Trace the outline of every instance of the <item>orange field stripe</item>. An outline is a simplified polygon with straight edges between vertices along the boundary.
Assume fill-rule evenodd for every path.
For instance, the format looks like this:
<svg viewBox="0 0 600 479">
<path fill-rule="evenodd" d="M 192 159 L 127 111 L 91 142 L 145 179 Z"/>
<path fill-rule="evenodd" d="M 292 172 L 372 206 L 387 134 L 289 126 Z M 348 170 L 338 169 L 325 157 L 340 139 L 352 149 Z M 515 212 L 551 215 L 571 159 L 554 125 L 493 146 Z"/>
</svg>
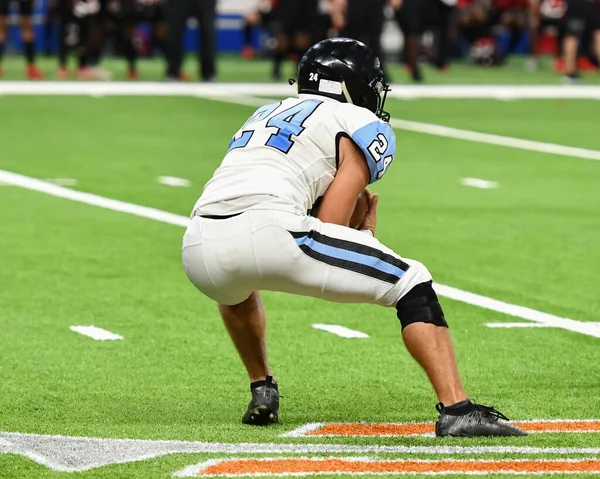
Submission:
<svg viewBox="0 0 600 479">
<path fill-rule="evenodd" d="M 401 436 L 430 435 L 435 432 L 434 423 L 383 423 L 377 424 L 355 423 L 333 423 L 323 425 L 317 429 L 307 432 L 306 435 L 311 436 Z M 515 425 L 529 432 L 535 433 L 544 432 L 600 432 L 600 420 L 575 420 L 571 421 L 561 420 L 551 420 L 549 421 L 514 421 Z"/>
<path fill-rule="evenodd" d="M 234 459 L 208 462 L 205 467 L 198 471 L 198 476 L 228 476 L 273 475 L 332 474 L 449 474 L 480 474 L 503 473 L 511 474 L 544 473 L 573 473 L 600 474 L 600 459 L 566 460 L 492 460 L 486 461 L 460 460 L 373 460 L 358 458 L 278 458 L 276 459 Z"/>
</svg>

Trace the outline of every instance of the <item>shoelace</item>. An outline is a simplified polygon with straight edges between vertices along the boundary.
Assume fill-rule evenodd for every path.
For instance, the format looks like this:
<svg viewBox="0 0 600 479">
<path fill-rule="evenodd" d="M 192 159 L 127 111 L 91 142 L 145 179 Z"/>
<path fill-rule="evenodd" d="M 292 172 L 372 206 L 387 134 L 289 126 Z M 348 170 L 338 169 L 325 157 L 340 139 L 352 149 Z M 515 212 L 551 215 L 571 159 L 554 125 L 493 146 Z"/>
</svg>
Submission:
<svg viewBox="0 0 600 479">
<path fill-rule="evenodd" d="M 498 419 L 502 419 L 508 421 L 510 420 L 504 415 L 493 407 L 490 407 L 478 404 L 474 404 L 475 410 L 479 412 L 483 415 L 490 417 L 494 421 L 498 421 Z"/>
</svg>

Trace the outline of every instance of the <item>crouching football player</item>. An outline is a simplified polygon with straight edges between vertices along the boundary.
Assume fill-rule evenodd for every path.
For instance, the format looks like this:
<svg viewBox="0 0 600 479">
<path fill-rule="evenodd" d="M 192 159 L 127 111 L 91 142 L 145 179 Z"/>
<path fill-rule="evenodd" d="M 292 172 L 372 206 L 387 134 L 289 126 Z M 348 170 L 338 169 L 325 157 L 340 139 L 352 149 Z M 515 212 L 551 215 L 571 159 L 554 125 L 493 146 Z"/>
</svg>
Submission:
<svg viewBox="0 0 600 479">
<path fill-rule="evenodd" d="M 525 434 L 492 408 L 472 403 L 462 386 L 446 320 L 433 288 L 431 275 L 422 263 L 401 257 L 375 239 L 377 195 L 365 192 L 369 206 L 361 230 L 348 227 L 360 194 L 372 183 L 383 177 L 395 154 L 396 140 L 383 106 L 388 88 L 378 58 L 364 44 L 344 37 L 316 43 L 303 57 L 298 68 L 298 96 L 259 108 L 234 136 L 221 166 L 217 169 L 194 208 L 190 224 L 183 239 L 183 264 L 190 281 L 203 293 L 217 302 L 224 322 L 250 377 L 252 398 L 242 421 L 247 424 L 262 425 L 278 421 L 279 393 L 267 360 L 265 337 L 266 318 L 259 293 L 262 289 L 310 296 L 336 302 L 373 303 L 396 309 L 407 349 L 426 372 L 439 399 L 436 432 L 437 436 L 516 436 Z M 322 197 L 316 218 L 305 214 Z"/>
</svg>

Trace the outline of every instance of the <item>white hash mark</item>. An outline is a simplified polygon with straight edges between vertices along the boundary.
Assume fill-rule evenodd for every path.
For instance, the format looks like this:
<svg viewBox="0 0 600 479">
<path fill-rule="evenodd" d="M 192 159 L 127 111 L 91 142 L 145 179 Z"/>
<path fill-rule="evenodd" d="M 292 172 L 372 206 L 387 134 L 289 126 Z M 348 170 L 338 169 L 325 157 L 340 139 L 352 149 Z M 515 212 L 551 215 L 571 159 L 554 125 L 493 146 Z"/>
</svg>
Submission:
<svg viewBox="0 0 600 479">
<path fill-rule="evenodd" d="M 350 329 L 340 325 L 320 324 L 313 324 L 312 327 L 316 329 L 326 331 L 344 338 L 352 338 L 361 339 L 370 338 L 367 334 L 362 332 Z"/>
<path fill-rule="evenodd" d="M 179 187 L 188 187 L 192 184 L 189 180 L 182 178 L 170 176 L 160 176 L 157 178 L 157 182 L 168 186 Z"/>
<path fill-rule="evenodd" d="M 544 324 L 536 323 L 528 322 L 530 323 L 512 322 L 506 322 L 502 323 L 486 323 L 487 328 L 551 328 L 551 326 Z"/>
<path fill-rule="evenodd" d="M 117 334 L 111 332 L 107 330 L 93 326 L 70 326 L 69 329 L 75 332 L 92 338 L 96 340 L 121 340 L 124 338 Z"/>
<path fill-rule="evenodd" d="M 482 189 L 497 189 L 499 185 L 497 182 L 482 179 L 465 177 L 467 178 L 461 178 L 460 182 L 462 185 Z"/>
</svg>

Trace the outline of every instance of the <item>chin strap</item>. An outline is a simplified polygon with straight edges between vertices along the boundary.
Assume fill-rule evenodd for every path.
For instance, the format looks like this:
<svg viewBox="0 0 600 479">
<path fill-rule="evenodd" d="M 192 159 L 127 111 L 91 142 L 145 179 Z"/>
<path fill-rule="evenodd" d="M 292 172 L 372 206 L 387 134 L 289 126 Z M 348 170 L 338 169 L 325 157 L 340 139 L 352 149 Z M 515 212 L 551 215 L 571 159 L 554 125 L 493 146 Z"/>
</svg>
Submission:
<svg viewBox="0 0 600 479">
<path fill-rule="evenodd" d="M 352 98 L 350 95 L 345 82 L 344 80 L 341 84 L 342 90 L 342 92 L 348 104 L 353 104 Z"/>
</svg>

